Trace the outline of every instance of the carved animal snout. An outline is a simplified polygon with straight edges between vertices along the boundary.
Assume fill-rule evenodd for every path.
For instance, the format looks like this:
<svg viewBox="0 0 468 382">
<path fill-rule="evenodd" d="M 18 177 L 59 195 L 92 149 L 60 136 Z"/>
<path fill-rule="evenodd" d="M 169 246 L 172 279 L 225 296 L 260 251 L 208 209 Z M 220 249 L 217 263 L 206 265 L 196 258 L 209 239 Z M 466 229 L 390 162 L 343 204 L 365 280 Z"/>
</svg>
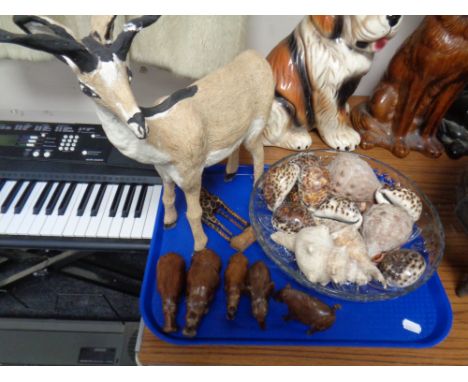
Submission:
<svg viewBox="0 0 468 382">
<path fill-rule="evenodd" d="M 139 139 L 146 139 L 146 138 L 148 134 L 148 128 L 146 124 L 145 118 L 141 112 L 138 112 L 133 115 L 127 122 L 127 123 L 135 134 Z"/>
<path fill-rule="evenodd" d="M 390 26 L 391 27 L 395 26 L 399 21 L 401 17 L 401 15 L 387 15 L 386 17 Z"/>
</svg>

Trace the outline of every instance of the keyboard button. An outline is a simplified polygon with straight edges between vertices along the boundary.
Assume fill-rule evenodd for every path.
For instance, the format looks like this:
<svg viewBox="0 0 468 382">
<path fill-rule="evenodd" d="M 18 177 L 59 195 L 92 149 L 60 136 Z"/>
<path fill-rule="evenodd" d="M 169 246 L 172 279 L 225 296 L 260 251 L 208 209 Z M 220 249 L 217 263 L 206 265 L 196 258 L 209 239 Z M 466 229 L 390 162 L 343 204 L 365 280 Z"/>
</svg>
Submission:
<svg viewBox="0 0 468 382">
<path fill-rule="evenodd" d="M 46 215 L 51 215 L 57 204 L 59 200 L 60 199 L 65 186 L 65 182 L 60 182 L 54 192 L 49 202 L 46 207 Z"/>
<path fill-rule="evenodd" d="M 52 182 L 48 182 L 46 186 L 41 193 L 36 203 L 33 208 L 33 213 L 34 215 L 38 215 L 46 201 L 50 195 L 48 194 L 51 192 L 52 186 L 55 184 Z"/>
<path fill-rule="evenodd" d="M 20 180 L 16 181 L 13 187 L 3 202 L 1 206 L 0 213 L 5 214 L 6 214 L 9 209 L 9 208 L 13 203 L 21 189 L 24 184 L 24 181 Z"/>
<path fill-rule="evenodd" d="M 88 184 L 82 198 L 78 207 L 77 214 L 79 216 L 83 216 L 85 210 L 89 201 L 89 200 L 94 188 L 94 183 L 89 183 L 91 184 Z"/>
<path fill-rule="evenodd" d="M 142 239 L 151 239 L 153 234 L 155 223 L 157 213 L 161 194 L 162 187 L 159 185 L 155 185 L 153 193 L 151 199 L 148 212 L 142 234 Z"/>
<path fill-rule="evenodd" d="M 20 214 L 29 198 L 30 198 L 32 190 L 35 188 L 36 182 L 31 180 L 19 199 L 14 208 L 14 213 L 16 214 Z"/>
<path fill-rule="evenodd" d="M 58 212 L 59 216 L 61 216 L 65 214 L 70 204 L 73 195 L 74 195 L 76 188 L 77 184 L 72 182 L 70 186 L 67 190 L 64 197 L 60 203 L 59 206 Z"/>
<path fill-rule="evenodd" d="M 93 217 L 97 216 L 98 213 L 102 203 L 103 198 L 105 194 L 107 188 L 107 184 L 104 184 L 100 185 L 96 198 L 92 206 L 91 212 L 91 216 Z"/>
</svg>

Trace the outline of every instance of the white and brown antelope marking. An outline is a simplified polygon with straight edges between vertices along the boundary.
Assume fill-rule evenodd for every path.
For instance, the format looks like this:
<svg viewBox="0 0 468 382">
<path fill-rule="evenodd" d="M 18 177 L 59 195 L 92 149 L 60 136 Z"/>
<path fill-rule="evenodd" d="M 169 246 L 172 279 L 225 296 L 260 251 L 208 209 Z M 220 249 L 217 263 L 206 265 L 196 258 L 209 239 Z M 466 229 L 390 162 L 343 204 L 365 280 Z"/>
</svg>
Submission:
<svg viewBox="0 0 468 382">
<path fill-rule="evenodd" d="M 98 115 L 108 138 L 124 155 L 141 162 L 154 165 L 164 183 L 163 202 L 165 208 L 164 223 L 168 226 L 174 224 L 177 219 L 174 188 L 176 184 L 184 191 L 187 203 L 187 217 L 193 233 L 195 251 L 205 248 L 207 241 L 201 222 L 202 211 L 200 205 L 201 175 L 205 167 L 227 158 L 227 175 L 232 176 L 238 169 L 238 148 L 242 143 L 253 156 L 255 181 L 263 172 L 264 157 L 262 138 L 264 128 L 270 114 L 274 93 L 274 81 L 270 66 L 262 56 L 253 51 L 243 52 L 229 64 L 196 82 L 191 86 L 158 100 L 154 106 L 144 108 L 138 106 L 130 86 L 131 74 L 126 63 L 127 54 L 133 39 L 139 31 L 157 21 L 160 16 L 143 16 L 129 21 L 117 37 L 112 39 L 114 17 L 105 16 L 93 18 L 93 30 L 90 35 L 78 41 L 69 30 L 50 19 L 36 16 L 14 16 L 14 22 L 28 34 L 22 35 L 0 30 L 0 42 L 17 44 L 53 54 L 72 68 L 78 79 L 83 92 L 95 101 Z"/>
</svg>

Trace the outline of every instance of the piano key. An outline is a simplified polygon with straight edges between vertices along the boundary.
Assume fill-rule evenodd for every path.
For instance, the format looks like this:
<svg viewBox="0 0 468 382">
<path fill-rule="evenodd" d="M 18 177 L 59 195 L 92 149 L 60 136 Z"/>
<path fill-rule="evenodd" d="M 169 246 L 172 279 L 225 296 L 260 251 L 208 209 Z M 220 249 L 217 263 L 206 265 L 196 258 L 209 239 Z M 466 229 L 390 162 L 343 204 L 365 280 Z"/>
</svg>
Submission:
<svg viewBox="0 0 468 382">
<path fill-rule="evenodd" d="M 136 185 L 134 184 L 129 186 L 131 187 L 130 188 L 126 197 L 125 200 L 122 212 L 122 217 L 127 218 L 129 215 L 130 208 L 133 201 L 134 196 L 135 192 Z"/>
<path fill-rule="evenodd" d="M 37 215 L 40 211 L 42 208 L 44 204 L 46 199 L 48 199 L 49 195 L 49 194 L 54 183 L 52 182 L 48 182 L 46 186 L 41 193 L 36 203 L 33 208 L 33 214 Z"/>
<path fill-rule="evenodd" d="M 55 223 L 55 225 L 50 234 L 52 236 L 62 236 L 68 221 L 71 215 L 71 211 L 76 209 L 79 202 L 79 199 L 84 191 L 85 184 L 81 183 L 72 183 L 68 189 L 62 201 L 59 206 L 58 213 L 58 217 Z M 70 192 L 71 192 L 67 205 L 66 209 L 63 208 L 63 206 L 65 199 Z"/>
<path fill-rule="evenodd" d="M 14 208 L 7 208 L 5 213 L 2 214 L 2 217 L 0 221 L 0 232 L 6 232 L 7 229 L 9 225 L 15 214 L 14 213 Z M 20 186 L 14 194 L 11 191 L 7 199 L 12 195 L 14 195 L 9 202 L 8 206 L 15 205 L 20 198 L 23 192 L 26 188 L 30 182 L 26 182 L 22 181 Z M 6 201 L 7 203 L 7 200 L 5 200 L 4 205 Z M 15 186 L 13 189 L 15 189 L 16 185 Z"/>
<path fill-rule="evenodd" d="M 135 220 L 135 211 L 139 198 L 139 197 L 142 187 L 141 185 L 137 185 L 134 190 L 134 193 L 133 200 L 129 209 L 128 215 L 125 219 L 124 223 L 120 232 L 120 238 L 126 239 L 130 239 L 133 227 Z"/>
<path fill-rule="evenodd" d="M 81 183 L 80 189 L 77 188 L 78 196 L 78 202 L 69 210 L 67 214 L 69 218 L 66 224 L 65 228 L 62 233 L 63 236 L 69 237 L 73 236 L 73 234 L 77 226 L 80 216 L 78 216 L 78 209 L 81 203 L 80 203 L 87 188 L 87 184 Z"/>
<path fill-rule="evenodd" d="M 6 182 L 3 188 L 0 192 L 0 205 L 2 205 L 4 201 L 9 194 L 12 189 L 16 183 L 16 181 L 11 180 Z M 0 220 L 2 215 L 0 213 Z"/>
<path fill-rule="evenodd" d="M 5 214 L 8 210 L 13 201 L 14 200 L 15 200 L 19 192 L 24 184 L 24 181 L 20 180 L 16 181 L 13 187 L 4 200 L 1 206 L 0 212 L 1 214 Z"/>
<path fill-rule="evenodd" d="M 77 212 L 77 215 L 81 217 L 83 215 L 89 201 L 89 200 L 94 188 L 94 183 L 89 183 L 86 188 L 82 198 L 79 204 Z"/>
<path fill-rule="evenodd" d="M 91 217 L 86 233 L 86 237 L 98 237 L 98 233 L 99 229 L 102 224 L 102 220 L 105 216 L 109 217 L 106 213 L 110 207 L 111 201 L 111 195 L 116 191 L 117 187 L 116 185 L 105 185 L 105 191 L 103 195 L 101 200 L 99 209 L 96 215 Z"/>
<path fill-rule="evenodd" d="M 20 213 L 15 213 L 14 218 L 10 221 L 9 225 L 4 233 L 9 235 L 20 234 L 21 228 L 25 222 L 30 216 L 31 220 L 34 215 L 32 213 L 32 208 L 44 186 L 45 186 L 45 182 L 34 182 L 29 183 L 28 188 L 33 185 L 30 195 L 27 199 Z"/>
<path fill-rule="evenodd" d="M 59 199 L 62 199 L 61 196 L 65 186 L 65 182 L 60 182 L 54 192 L 49 202 L 46 206 L 46 215 L 51 215 L 57 204 Z"/>
<path fill-rule="evenodd" d="M 48 182 L 38 182 L 35 189 L 33 190 L 30 204 L 28 204 L 24 211 L 25 217 L 21 223 L 16 233 L 16 234 L 21 235 L 26 235 L 29 231 L 32 224 L 36 217 L 33 213 L 33 208 L 35 204 L 39 198 L 43 190 L 46 186 Z"/>
<path fill-rule="evenodd" d="M 58 213 L 60 217 L 61 216 L 65 214 L 68 207 L 76 189 L 77 183 L 72 183 L 66 192 L 64 197 L 59 205 Z"/>
<path fill-rule="evenodd" d="M 148 185 L 144 185 L 143 184 L 142 189 L 138 198 L 137 204 L 135 209 L 135 213 L 134 217 L 136 218 L 140 218 L 142 213 L 143 207 L 147 192 L 148 192 Z"/>
<path fill-rule="evenodd" d="M 55 202 L 53 207 L 48 214 L 47 207 L 46 209 L 46 219 L 40 231 L 39 235 L 44 236 L 50 236 L 55 228 L 59 216 L 58 212 L 59 208 L 61 202 L 65 196 L 67 191 L 71 184 L 62 182 L 63 186 L 58 194 L 59 195 Z M 57 194 L 57 191 L 61 185 L 60 182 L 54 193 L 54 195 Z M 52 204 L 54 197 L 53 195 L 52 197 L 49 202 L 48 206 Z"/>
<path fill-rule="evenodd" d="M 129 191 L 130 187 L 128 184 L 123 187 L 123 191 L 121 195 L 120 202 L 116 211 L 115 216 L 112 220 L 108 235 L 109 238 L 118 238 L 123 224 L 125 219 L 122 216 L 123 209 L 125 204 L 124 202 L 127 195 Z"/>
<path fill-rule="evenodd" d="M 35 188 L 36 182 L 31 180 L 19 199 L 14 208 L 14 213 L 16 214 L 20 214 L 29 198 L 30 198 L 32 190 Z"/>
<path fill-rule="evenodd" d="M 144 193 L 143 204 L 141 210 L 142 211 L 140 216 L 135 218 L 132 230 L 131 237 L 133 239 L 142 239 L 142 235 L 151 199 L 155 186 L 148 186 L 145 188 L 144 186 L 141 193 Z"/>
<path fill-rule="evenodd" d="M 41 208 L 35 217 L 33 221 L 27 234 L 31 236 L 39 236 L 41 230 L 47 218 L 45 208 Z M 47 195 L 42 204 L 43 205 L 47 205 L 53 194 L 58 185 L 58 182 L 54 182 L 51 186 Z M 45 190 L 47 189 L 47 185 L 44 189 Z M 41 195 L 45 193 L 42 191 Z"/>
<path fill-rule="evenodd" d="M 1 191 L 4 186 L 6 182 L 6 179 L 0 179 L 0 193 Z"/>
<path fill-rule="evenodd" d="M 117 210 L 120 203 L 120 199 L 121 199 L 124 187 L 124 185 L 123 184 L 119 184 L 115 195 L 110 208 L 109 215 L 112 218 L 116 216 L 116 214 Z"/>
<path fill-rule="evenodd" d="M 100 184 L 99 185 L 95 184 L 93 188 L 91 194 L 88 199 L 86 207 L 82 215 L 77 224 L 77 226 L 73 235 L 75 237 L 84 237 L 86 233 L 91 217 L 91 210 L 98 192 Z"/>
<path fill-rule="evenodd" d="M 101 221 L 97 232 L 96 237 L 101 238 L 107 238 L 108 233 L 112 222 L 113 218 L 109 216 L 111 214 L 109 213 L 116 195 L 118 189 L 118 185 L 111 185 L 111 192 L 109 196 L 109 200 L 107 204 Z"/>
<path fill-rule="evenodd" d="M 97 216 L 102 203 L 103 198 L 107 189 L 107 184 L 102 184 L 101 186 L 100 184 L 99 190 L 97 194 L 96 198 L 92 206 L 91 212 L 91 216 L 94 217 L 96 217 Z"/>
<path fill-rule="evenodd" d="M 153 234 L 154 227 L 159 204 L 159 200 L 161 195 L 161 191 L 162 187 L 159 185 L 155 185 L 153 193 L 151 199 L 148 212 L 142 234 L 142 239 L 151 239 Z"/>
</svg>

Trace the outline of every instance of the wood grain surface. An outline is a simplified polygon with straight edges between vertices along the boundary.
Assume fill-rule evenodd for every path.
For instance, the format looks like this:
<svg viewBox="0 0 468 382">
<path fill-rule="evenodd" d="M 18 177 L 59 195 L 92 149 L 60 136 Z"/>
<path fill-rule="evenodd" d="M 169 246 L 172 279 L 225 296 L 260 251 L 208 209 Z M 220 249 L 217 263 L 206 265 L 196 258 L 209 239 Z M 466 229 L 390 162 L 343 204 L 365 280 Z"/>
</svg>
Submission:
<svg viewBox="0 0 468 382">
<path fill-rule="evenodd" d="M 455 187 L 458 183 L 462 170 L 468 167 L 468 157 L 455 161 L 448 158 L 445 154 L 437 159 L 430 159 L 419 153 L 413 152 L 404 159 L 397 158 L 387 151 L 378 148 L 365 151 L 360 149 L 356 151 L 376 158 L 398 169 L 415 181 L 428 196 L 438 210 L 446 232 L 446 251 L 438 272 L 452 305 L 454 319 L 450 334 L 442 343 L 430 349 L 403 349 L 332 347 L 291 347 L 269 346 L 178 346 L 166 343 L 156 337 L 145 327 L 141 348 L 137 356 L 140 363 L 144 365 L 468 365 L 468 297 L 460 298 L 455 295 L 455 288 L 464 273 L 468 273 L 468 237 L 455 217 Z M 267 148 L 265 153 L 266 163 L 272 163 L 292 152 L 276 148 Z M 313 133 L 313 149 L 325 147 L 318 136 Z M 252 163 L 248 153 L 241 151 L 241 163 Z"/>
</svg>

